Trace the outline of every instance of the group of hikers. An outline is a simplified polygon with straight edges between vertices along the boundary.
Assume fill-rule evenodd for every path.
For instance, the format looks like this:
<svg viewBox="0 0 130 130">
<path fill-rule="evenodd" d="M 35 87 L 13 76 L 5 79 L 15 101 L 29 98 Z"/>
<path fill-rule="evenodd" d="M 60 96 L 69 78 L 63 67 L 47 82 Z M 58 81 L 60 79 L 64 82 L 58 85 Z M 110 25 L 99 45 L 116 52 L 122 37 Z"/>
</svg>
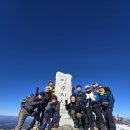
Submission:
<svg viewBox="0 0 130 130">
<path fill-rule="evenodd" d="M 110 88 L 111 87 L 106 87 L 100 84 L 96 83 L 92 83 L 89 87 L 89 85 L 85 86 L 85 91 L 82 91 L 83 89 L 81 85 L 77 85 L 76 88 L 76 93 L 73 88 L 73 90 L 72 94 L 70 98 L 70 102 L 68 104 L 68 100 L 65 100 L 65 107 L 68 112 L 68 113 L 73 120 L 75 129 L 76 128 L 82 128 L 85 130 L 94 130 L 94 127 L 98 128 L 98 130 L 116 130 L 116 127 L 114 119 L 112 114 L 114 106 L 115 98 L 114 100 L 113 94 Z M 55 94 L 55 88 L 53 84 L 52 80 L 50 80 L 48 85 L 43 92 L 38 92 L 39 88 L 38 87 L 35 94 L 31 94 L 24 99 L 21 104 L 21 108 L 19 113 L 18 120 L 15 130 L 21 130 L 23 125 L 25 121 L 28 116 L 32 116 L 34 117 L 28 129 L 26 130 L 31 130 L 37 122 L 39 126 L 37 126 L 39 130 L 45 130 L 45 128 L 58 128 L 59 126 L 60 114 L 59 115 L 60 107 L 60 103 L 57 98 Z M 51 127 L 47 127 L 50 126 L 51 124 Z"/>
</svg>

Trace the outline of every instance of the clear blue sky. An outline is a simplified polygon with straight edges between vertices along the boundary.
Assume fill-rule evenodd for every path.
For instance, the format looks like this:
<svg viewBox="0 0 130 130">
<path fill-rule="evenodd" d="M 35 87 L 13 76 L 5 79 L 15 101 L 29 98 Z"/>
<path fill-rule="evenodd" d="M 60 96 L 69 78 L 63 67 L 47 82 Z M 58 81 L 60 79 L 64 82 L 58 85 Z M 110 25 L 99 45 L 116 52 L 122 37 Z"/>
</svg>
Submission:
<svg viewBox="0 0 130 130">
<path fill-rule="evenodd" d="M 50 0 L 52 1 L 44 0 L 35 1 L 37 0 L 4 0 L 0 2 L 0 93 L 0 115 L 17 115 L 21 100 L 30 93 L 35 92 L 35 87 L 39 86 L 41 91 L 45 85 L 46 86 L 49 79 L 55 80 L 55 74 L 57 71 L 61 71 L 65 73 L 69 73 L 73 75 L 73 86 L 80 84 L 84 86 L 94 81 L 101 83 L 105 85 L 111 86 L 116 100 L 114 114 L 118 114 L 130 116 L 130 112 L 129 110 L 130 106 L 129 102 L 130 96 L 130 0 L 123 1 L 121 0 L 116 1 L 94 0 L 76 1 L 78 0 Z"/>
</svg>

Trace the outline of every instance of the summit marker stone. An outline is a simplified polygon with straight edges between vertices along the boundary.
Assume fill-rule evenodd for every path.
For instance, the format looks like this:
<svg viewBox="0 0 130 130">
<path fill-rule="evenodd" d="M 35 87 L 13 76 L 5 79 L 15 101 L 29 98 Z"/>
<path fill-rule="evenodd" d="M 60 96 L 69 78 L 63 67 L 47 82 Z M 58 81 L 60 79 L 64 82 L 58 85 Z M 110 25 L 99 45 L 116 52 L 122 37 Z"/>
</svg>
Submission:
<svg viewBox="0 0 130 130">
<path fill-rule="evenodd" d="M 60 122 L 60 126 L 67 124 L 73 125 L 73 122 L 71 118 L 70 120 L 70 115 L 69 117 L 68 112 L 65 107 L 65 100 L 68 100 L 68 104 L 70 101 L 70 97 L 72 94 L 72 75 L 68 74 L 65 74 L 61 72 L 57 72 L 56 75 L 56 79 L 55 90 L 55 94 L 58 98 L 58 100 L 60 103 L 60 115 L 61 117 Z"/>
</svg>

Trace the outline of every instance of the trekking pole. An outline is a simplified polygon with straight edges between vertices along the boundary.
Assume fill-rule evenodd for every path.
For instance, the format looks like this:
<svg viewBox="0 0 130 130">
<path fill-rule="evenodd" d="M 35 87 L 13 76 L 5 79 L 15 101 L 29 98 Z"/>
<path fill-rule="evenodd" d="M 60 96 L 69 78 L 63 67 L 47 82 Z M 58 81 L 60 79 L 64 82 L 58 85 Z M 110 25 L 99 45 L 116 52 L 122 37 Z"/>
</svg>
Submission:
<svg viewBox="0 0 130 130">
<path fill-rule="evenodd" d="M 106 120 L 103 112 L 101 108 L 101 113 L 104 120 L 104 124 L 107 130 L 108 125 L 107 127 L 107 121 Z"/>
<path fill-rule="evenodd" d="M 39 87 L 36 87 L 36 91 L 35 96 L 38 96 L 39 91 Z"/>
</svg>

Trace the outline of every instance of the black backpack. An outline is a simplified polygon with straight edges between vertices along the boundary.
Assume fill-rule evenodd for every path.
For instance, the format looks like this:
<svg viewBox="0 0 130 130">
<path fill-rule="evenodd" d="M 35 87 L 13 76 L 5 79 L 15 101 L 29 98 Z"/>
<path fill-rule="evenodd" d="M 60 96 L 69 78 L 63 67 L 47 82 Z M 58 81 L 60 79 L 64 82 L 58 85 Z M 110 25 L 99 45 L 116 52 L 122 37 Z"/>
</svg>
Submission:
<svg viewBox="0 0 130 130">
<path fill-rule="evenodd" d="M 113 95 L 112 91 L 110 87 L 104 87 L 105 91 L 108 92 L 106 91 L 110 92 L 111 95 L 113 99 L 114 104 L 115 103 L 115 99 Z"/>
<path fill-rule="evenodd" d="M 27 97 L 23 99 L 21 103 L 21 107 L 24 107 L 25 106 L 25 102 L 26 104 L 28 100 L 29 102 L 29 99 L 33 96 L 35 95 L 33 94 L 29 94 L 31 95 L 25 96 Z"/>
</svg>

